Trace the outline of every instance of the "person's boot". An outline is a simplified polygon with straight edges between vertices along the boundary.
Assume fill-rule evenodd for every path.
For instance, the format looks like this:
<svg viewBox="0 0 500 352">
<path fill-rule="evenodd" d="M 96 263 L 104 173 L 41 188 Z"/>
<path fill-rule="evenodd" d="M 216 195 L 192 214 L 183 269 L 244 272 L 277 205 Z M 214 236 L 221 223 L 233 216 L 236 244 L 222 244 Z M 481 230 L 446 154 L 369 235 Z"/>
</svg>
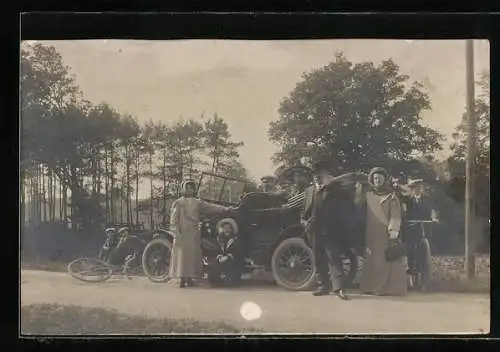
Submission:
<svg viewBox="0 0 500 352">
<path fill-rule="evenodd" d="M 330 294 L 331 290 L 332 289 L 326 286 L 320 286 L 317 290 L 313 292 L 313 295 L 316 296 L 326 296 Z"/>
<path fill-rule="evenodd" d="M 182 278 L 180 279 L 179 288 L 185 288 L 187 283 L 186 284 L 186 279 L 184 278 Z"/>
<path fill-rule="evenodd" d="M 339 289 L 334 292 L 336 296 L 343 300 L 350 300 L 350 298 L 346 295 L 344 290 L 343 289 Z"/>
</svg>

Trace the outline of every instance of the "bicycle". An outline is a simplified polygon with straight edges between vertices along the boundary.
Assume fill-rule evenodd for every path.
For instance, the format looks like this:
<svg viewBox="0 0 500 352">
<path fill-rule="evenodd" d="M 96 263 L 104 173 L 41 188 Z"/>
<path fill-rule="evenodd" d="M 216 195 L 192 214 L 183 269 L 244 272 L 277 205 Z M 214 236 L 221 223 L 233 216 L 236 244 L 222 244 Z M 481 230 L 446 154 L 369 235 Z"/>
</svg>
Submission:
<svg viewBox="0 0 500 352">
<path fill-rule="evenodd" d="M 432 265 L 431 246 L 426 233 L 425 224 L 437 223 L 437 220 L 407 220 L 408 227 L 420 225 L 421 230 L 419 238 L 407 244 L 408 257 L 409 275 L 409 284 L 410 288 L 418 290 L 424 293 L 428 291 L 432 273 Z"/>
<path fill-rule="evenodd" d="M 134 251 L 126 257 L 123 265 L 113 265 L 99 258 L 79 258 L 74 260 L 68 264 L 68 273 L 74 278 L 84 282 L 90 282 L 97 283 L 106 281 L 119 272 L 123 278 L 124 276 L 131 280 L 130 271 L 130 264 L 138 255 L 137 251 Z M 84 268 L 80 268 L 81 265 Z"/>
<path fill-rule="evenodd" d="M 68 273 L 74 278 L 86 282 L 92 282 L 96 283 L 106 281 L 114 275 L 118 273 L 122 276 L 126 276 L 130 281 L 132 275 L 137 274 L 141 270 L 141 266 L 134 267 L 131 264 L 139 255 L 138 251 L 134 249 L 124 259 L 124 263 L 120 265 L 115 265 L 110 263 L 112 257 L 127 240 L 136 238 L 138 236 L 130 235 L 127 227 L 123 227 L 117 231 L 114 227 L 105 229 L 106 239 L 97 258 L 87 257 L 79 258 L 74 260 L 68 264 L 67 269 Z"/>
</svg>

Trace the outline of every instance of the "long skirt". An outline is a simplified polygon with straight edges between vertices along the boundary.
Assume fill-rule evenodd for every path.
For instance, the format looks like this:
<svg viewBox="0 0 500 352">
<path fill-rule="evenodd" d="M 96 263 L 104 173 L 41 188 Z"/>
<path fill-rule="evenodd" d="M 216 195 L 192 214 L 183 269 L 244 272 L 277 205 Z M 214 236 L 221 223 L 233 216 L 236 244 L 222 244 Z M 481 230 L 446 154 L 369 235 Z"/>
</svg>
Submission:
<svg viewBox="0 0 500 352">
<path fill-rule="evenodd" d="M 188 237 L 181 234 L 174 239 L 173 248 L 170 264 L 170 278 L 187 278 L 198 279 L 201 277 L 202 261 L 202 253 L 200 239 L 200 232 L 190 233 Z"/>
<path fill-rule="evenodd" d="M 405 257 L 402 257 L 395 261 L 391 262 L 387 262 L 385 258 L 385 251 L 388 243 L 387 224 L 384 224 L 368 207 L 367 211 L 366 236 L 366 246 L 371 252 L 366 258 L 364 262 L 360 280 L 360 292 L 378 295 L 405 295 L 407 292 L 407 277 Z"/>
</svg>

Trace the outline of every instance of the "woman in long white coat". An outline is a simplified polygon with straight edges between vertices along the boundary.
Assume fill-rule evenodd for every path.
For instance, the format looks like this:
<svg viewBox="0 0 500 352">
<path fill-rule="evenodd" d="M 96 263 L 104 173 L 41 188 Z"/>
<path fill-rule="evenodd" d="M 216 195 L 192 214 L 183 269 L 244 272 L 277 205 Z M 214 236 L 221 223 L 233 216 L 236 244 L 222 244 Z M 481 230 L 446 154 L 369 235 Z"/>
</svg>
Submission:
<svg viewBox="0 0 500 352">
<path fill-rule="evenodd" d="M 195 197 L 196 184 L 192 181 L 184 181 L 182 187 L 184 195 L 178 199 L 172 204 L 170 216 L 170 225 L 175 237 L 174 238 L 172 255 L 170 263 L 170 278 L 179 278 L 181 288 L 194 284 L 193 279 L 197 279 L 201 277 L 202 262 L 201 233 L 199 225 L 200 221 L 200 215 L 205 214 L 210 214 L 221 213 L 230 209 L 230 208 L 208 203 Z"/>
</svg>

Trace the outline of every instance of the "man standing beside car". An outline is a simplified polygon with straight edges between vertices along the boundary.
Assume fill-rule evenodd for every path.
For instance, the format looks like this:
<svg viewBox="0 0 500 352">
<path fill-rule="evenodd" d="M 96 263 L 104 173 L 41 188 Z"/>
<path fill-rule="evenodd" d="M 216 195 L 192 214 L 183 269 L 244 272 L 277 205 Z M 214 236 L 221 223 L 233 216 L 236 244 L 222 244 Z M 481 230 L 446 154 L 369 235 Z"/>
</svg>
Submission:
<svg viewBox="0 0 500 352">
<path fill-rule="evenodd" d="M 342 253 L 348 246 L 348 234 L 351 199 L 350 195 L 343 187 L 341 182 L 337 182 L 329 172 L 326 163 L 322 161 L 316 161 L 313 166 L 313 172 L 316 183 L 311 199 L 306 202 L 306 208 L 304 214 L 306 234 L 312 243 L 315 259 L 316 271 L 319 277 L 319 289 L 312 294 L 316 296 L 322 296 L 329 295 L 332 290 L 340 299 L 345 300 L 349 299 L 345 294 L 345 277 L 343 268 Z M 329 265 L 333 271 L 332 280 L 329 274 Z"/>
<path fill-rule="evenodd" d="M 299 208 L 303 209 L 305 204 L 305 198 L 306 190 L 311 183 L 312 179 L 312 170 L 304 165 L 299 164 L 292 167 L 285 171 L 282 177 L 293 184 L 288 195 L 287 203 L 283 207 L 292 208 Z"/>
</svg>

